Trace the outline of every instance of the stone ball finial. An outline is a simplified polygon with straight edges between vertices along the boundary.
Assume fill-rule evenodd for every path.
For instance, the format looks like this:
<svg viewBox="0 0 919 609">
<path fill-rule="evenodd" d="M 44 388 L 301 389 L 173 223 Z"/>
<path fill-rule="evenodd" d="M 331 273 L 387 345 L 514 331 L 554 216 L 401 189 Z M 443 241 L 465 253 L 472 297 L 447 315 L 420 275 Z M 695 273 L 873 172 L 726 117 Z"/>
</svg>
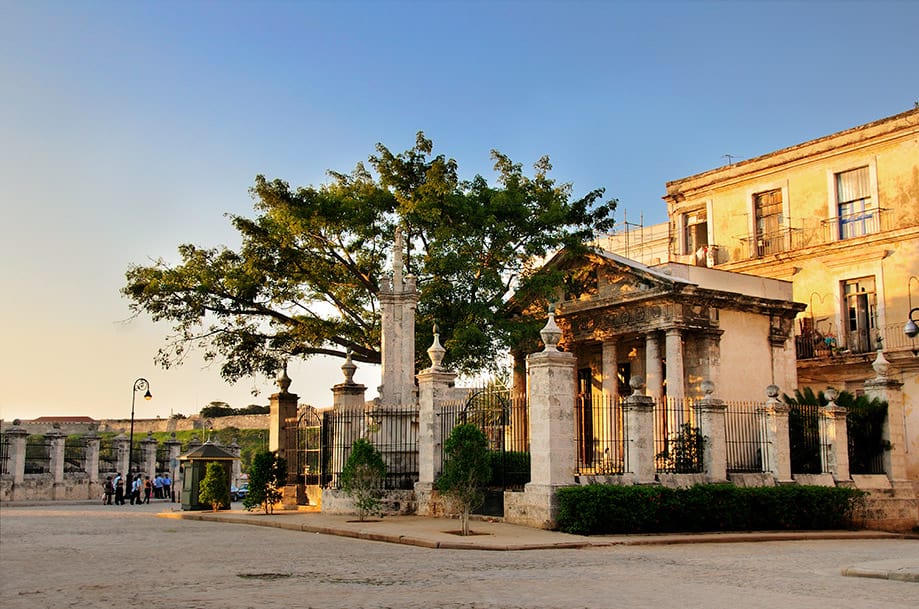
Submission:
<svg viewBox="0 0 919 609">
<path fill-rule="evenodd" d="M 838 396 L 838 390 L 833 387 L 826 387 L 828 388 L 824 391 L 824 395 L 829 402 L 833 403 Z"/>
<path fill-rule="evenodd" d="M 546 326 L 541 330 L 540 334 L 545 346 L 544 351 L 558 351 L 557 346 L 560 340 L 562 334 L 561 330 L 555 321 L 554 303 L 550 303 L 548 309 L 548 320 Z"/>
<path fill-rule="evenodd" d="M 291 380 L 287 373 L 287 361 L 285 360 L 281 371 L 276 381 L 281 393 L 288 393 L 288 391 L 292 381 Z"/>
<path fill-rule="evenodd" d="M 704 394 L 708 397 L 714 393 L 715 385 L 711 380 L 707 379 L 701 382 L 701 388 Z"/>
<path fill-rule="evenodd" d="M 766 387 L 766 395 L 771 399 L 777 399 L 780 392 L 780 388 L 775 384 L 771 384 Z"/>
<path fill-rule="evenodd" d="M 439 340 L 439 329 L 436 322 L 433 327 L 433 342 L 427 351 L 432 364 L 430 369 L 435 370 L 440 369 L 446 352 Z"/>
<path fill-rule="evenodd" d="M 19 418 L 15 418 L 12 422 L 12 425 L 17 426 L 21 425 L 21 421 Z"/>
<path fill-rule="evenodd" d="M 345 384 L 350 385 L 355 384 L 353 379 L 357 366 L 352 361 L 352 349 L 348 348 L 346 352 L 346 359 L 344 363 L 341 367 L 341 369 L 345 378 Z"/>
<path fill-rule="evenodd" d="M 633 375 L 629 381 L 629 385 L 633 391 L 633 395 L 642 395 L 642 389 L 644 388 L 645 384 L 643 377 L 638 375 Z"/>
</svg>

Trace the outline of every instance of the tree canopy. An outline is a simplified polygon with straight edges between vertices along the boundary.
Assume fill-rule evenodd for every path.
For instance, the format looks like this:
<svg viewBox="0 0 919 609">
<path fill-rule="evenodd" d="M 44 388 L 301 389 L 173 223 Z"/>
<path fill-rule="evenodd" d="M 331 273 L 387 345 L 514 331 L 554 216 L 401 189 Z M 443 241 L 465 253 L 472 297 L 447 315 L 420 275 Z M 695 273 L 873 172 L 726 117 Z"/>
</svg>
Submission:
<svg viewBox="0 0 919 609">
<path fill-rule="evenodd" d="M 414 147 L 396 155 L 380 143 L 368 160 L 372 172 L 361 162 L 349 173 L 329 172 L 329 183 L 292 189 L 286 181 L 257 176 L 251 190 L 257 217 L 230 216 L 243 241 L 239 250 L 183 244 L 177 248 L 182 262 L 173 265 L 162 259 L 149 266 L 130 266 L 122 292 L 131 302 L 132 311 L 172 325 L 173 331 L 156 357 L 164 368 L 180 362 L 191 348 L 203 349 L 204 359 L 221 361 L 221 376 L 231 381 L 261 373 L 272 377 L 286 358 L 320 355 L 344 356 L 350 348 L 354 361 L 380 363 L 380 319 L 377 295 L 387 273 L 396 226 L 401 226 L 406 238 L 405 270 L 418 278 L 417 328 L 438 327 L 448 354 L 445 363 L 464 373 L 492 368 L 508 346 L 536 333 L 539 326 L 511 314 L 504 304 L 511 290 L 525 286 L 530 294 L 549 295 L 559 284 L 561 277 L 534 274 L 543 258 L 559 248 L 584 249 L 596 234 L 612 229 L 615 200 L 603 201 L 603 188 L 573 199 L 571 183 L 558 184 L 549 176 L 551 165 L 547 156 L 534 163 L 532 177 L 501 152 L 491 151 L 498 182 L 493 187 L 481 176 L 460 180 L 456 161 L 433 153 L 433 143 L 419 131 Z M 418 331 L 418 353 L 423 355 L 431 340 L 428 332 Z"/>
</svg>

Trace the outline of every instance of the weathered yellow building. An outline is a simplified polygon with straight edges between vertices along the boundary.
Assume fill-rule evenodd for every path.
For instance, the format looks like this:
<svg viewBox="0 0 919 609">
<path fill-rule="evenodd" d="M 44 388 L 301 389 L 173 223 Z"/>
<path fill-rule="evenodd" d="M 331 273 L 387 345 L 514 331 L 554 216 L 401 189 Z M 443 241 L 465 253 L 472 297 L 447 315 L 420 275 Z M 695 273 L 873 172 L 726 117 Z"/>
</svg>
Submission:
<svg viewBox="0 0 919 609">
<path fill-rule="evenodd" d="M 908 478 L 919 481 L 919 339 L 909 339 L 903 331 L 911 309 L 919 306 L 919 108 L 755 158 L 667 183 L 670 260 L 793 282 L 793 300 L 808 305 L 795 322 L 798 387 L 821 389 L 830 386 L 858 393 L 874 374 L 871 365 L 879 345 L 892 365 L 890 376 L 903 383 Z"/>
</svg>

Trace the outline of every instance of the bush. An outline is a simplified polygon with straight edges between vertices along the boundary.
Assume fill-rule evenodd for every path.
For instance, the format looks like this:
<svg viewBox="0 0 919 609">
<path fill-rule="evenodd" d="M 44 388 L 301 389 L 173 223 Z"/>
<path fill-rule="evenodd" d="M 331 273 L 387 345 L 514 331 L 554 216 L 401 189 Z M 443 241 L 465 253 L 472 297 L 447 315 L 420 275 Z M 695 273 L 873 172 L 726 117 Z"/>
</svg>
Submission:
<svg viewBox="0 0 919 609">
<path fill-rule="evenodd" d="M 228 508 L 230 505 L 230 486 L 226 468 L 222 463 L 216 462 L 208 462 L 204 479 L 201 481 L 199 491 L 199 502 L 210 505 L 215 512 L 222 508 Z"/>
<path fill-rule="evenodd" d="M 245 508 L 248 512 L 260 506 L 262 506 L 266 514 L 272 513 L 274 504 L 280 501 L 284 495 L 282 489 L 286 482 L 287 474 L 286 461 L 272 452 L 264 451 L 254 455 L 249 475 L 249 488 L 243 502 Z"/>
<path fill-rule="evenodd" d="M 386 467 L 381 454 L 368 439 L 358 438 L 352 445 L 350 454 L 341 475 L 341 481 L 342 489 L 353 501 L 358 510 L 359 521 L 363 521 L 368 513 L 379 512 L 383 484 L 386 474 Z"/>
<path fill-rule="evenodd" d="M 794 486 L 744 488 L 726 484 L 697 485 L 687 489 L 673 489 L 657 486 L 615 486 L 595 485 L 568 487 L 558 490 L 560 509 L 558 523 L 562 531 L 578 534 L 613 534 L 724 531 L 816 529 L 839 529 L 851 526 L 853 514 L 865 493 L 853 488 Z"/>
<path fill-rule="evenodd" d="M 461 514 L 463 536 L 469 535 L 469 514 L 484 501 L 483 487 L 491 477 L 491 470 L 489 460 L 488 442 L 484 434 L 475 424 L 463 424 L 455 426 L 444 445 L 446 458 L 441 476 L 437 482 L 437 489 L 441 491 L 448 500 L 450 507 Z"/>
</svg>

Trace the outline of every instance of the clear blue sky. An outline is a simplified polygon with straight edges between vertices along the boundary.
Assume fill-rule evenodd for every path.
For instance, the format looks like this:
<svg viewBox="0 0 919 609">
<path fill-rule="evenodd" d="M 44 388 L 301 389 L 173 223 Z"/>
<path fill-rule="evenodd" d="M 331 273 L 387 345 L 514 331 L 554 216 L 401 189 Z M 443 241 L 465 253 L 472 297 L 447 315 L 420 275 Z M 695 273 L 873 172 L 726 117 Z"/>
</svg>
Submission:
<svg viewBox="0 0 919 609">
<path fill-rule="evenodd" d="M 192 414 L 214 399 L 236 406 L 265 402 L 274 388 L 262 378 L 229 386 L 197 360 L 167 372 L 153 366 L 153 357 L 169 329 L 141 319 L 123 323 L 131 313 L 119 293 L 127 266 L 160 257 L 175 261 L 179 243 L 237 245 L 225 213 L 253 215 L 248 190 L 256 173 L 302 185 L 323 183 L 326 169 L 349 170 L 381 141 L 394 151 L 410 148 L 419 129 L 432 138 L 438 151 L 458 160 L 463 176 L 492 175 L 488 152 L 494 148 L 527 165 L 550 154 L 558 181 L 573 182 L 575 194 L 603 186 L 632 220 L 664 221 L 664 183 L 722 165 L 726 154 L 748 158 L 907 110 L 919 97 L 919 2 L 522 2 L 57 2 L 0 0 L 0 267 L 2 338 L 0 349 L 0 416 L 6 420 L 56 414 L 128 417 L 133 379 L 149 378 L 155 400 L 137 404 L 137 417 Z M 340 381 L 339 361 L 312 361 L 292 368 L 293 388 L 306 403 L 330 405 L 330 386 Z M 355 378 L 375 391 L 379 374 L 364 365 Z"/>
</svg>

